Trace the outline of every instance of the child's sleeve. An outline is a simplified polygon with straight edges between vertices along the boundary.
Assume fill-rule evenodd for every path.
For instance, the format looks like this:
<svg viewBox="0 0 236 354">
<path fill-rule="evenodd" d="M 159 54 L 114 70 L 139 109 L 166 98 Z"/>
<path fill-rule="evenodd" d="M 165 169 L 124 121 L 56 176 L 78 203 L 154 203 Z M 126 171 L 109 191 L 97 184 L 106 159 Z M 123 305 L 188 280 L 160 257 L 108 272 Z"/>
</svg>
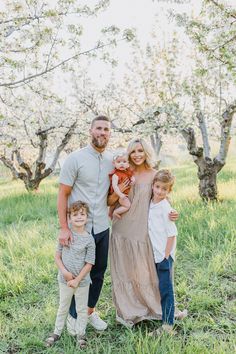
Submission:
<svg viewBox="0 0 236 354">
<path fill-rule="evenodd" d="M 95 263 L 95 243 L 93 238 L 91 235 L 91 238 L 87 246 L 86 254 L 85 258 L 85 262 L 88 263 L 92 264 L 93 266 Z"/>
<path fill-rule="evenodd" d="M 177 228 L 175 222 L 171 221 L 169 218 L 169 214 L 172 210 L 172 209 L 169 203 L 167 204 L 166 204 L 164 208 L 164 212 L 163 214 L 164 216 L 165 228 L 167 236 L 167 237 L 171 237 L 179 235 L 178 234 Z"/>
<path fill-rule="evenodd" d="M 56 248 L 56 252 L 62 253 L 63 246 L 58 242 Z"/>
</svg>

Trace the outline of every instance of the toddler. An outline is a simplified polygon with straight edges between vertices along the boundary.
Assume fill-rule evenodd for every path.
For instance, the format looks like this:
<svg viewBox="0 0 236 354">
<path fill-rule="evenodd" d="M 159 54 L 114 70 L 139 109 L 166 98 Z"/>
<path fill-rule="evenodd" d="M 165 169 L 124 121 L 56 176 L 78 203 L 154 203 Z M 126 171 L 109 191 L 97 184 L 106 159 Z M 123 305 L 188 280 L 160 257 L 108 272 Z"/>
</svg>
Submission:
<svg viewBox="0 0 236 354">
<path fill-rule="evenodd" d="M 162 329 L 167 332 L 174 334 L 173 328 L 174 322 L 174 311 L 175 313 L 173 288 L 172 277 L 172 268 L 175 256 L 177 229 L 175 223 L 169 219 L 168 215 L 172 209 L 167 198 L 168 194 L 171 192 L 174 182 L 174 177 L 169 170 L 165 169 L 157 171 L 152 184 L 152 199 L 150 203 L 148 225 L 149 235 L 152 245 L 157 273 L 159 280 L 159 287 L 161 299 L 162 313 Z"/>
<path fill-rule="evenodd" d="M 114 217 L 121 218 L 121 215 L 129 210 L 131 203 L 128 197 L 129 192 L 131 187 L 131 185 L 135 183 L 135 179 L 133 175 L 133 172 L 129 165 L 128 155 L 126 151 L 120 151 L 115 154 L 113 158 L 113 164 L 115 168 L 109 175 L 110 181 L 110 187 L 109 194 L 112 194 L 114 191 L 119 197 L 119 202 L 120 206 L 114 210 L 114 206 L 110 208 L 109 214 L 111 218 Z M 123 193 L 120 191 L 118 184 L 122 183 L 127 177 L 130 181 L 130 184 Z"/>
<path fill-rule="evenodd" d="M 54 333 L 47 338 L 45 345 L 49 347 L 59 340 L 68 314 L 73 294 L 75 296 L 76 310 L 78 315 L 76 323 L 76 329 L 77 343 L 80 348 L 86 347 L 85 332 L 88 318 L 87 311 L 88 294 L 91 281 L 89 273 L 95 262 L 95 244 L 93 236 L 87 233 L 85 226 L 87 220 L 89 209 L 87 204 L 78 200 L 68 208 L 68 217 L 73 238 L 73 242 L 69 246 L 62 246 L 58 243 L 55 257 L 55 261 L 59 270 L 58 276 L 60 295 L 60 301 L 56 319 Z"/>
</svg>

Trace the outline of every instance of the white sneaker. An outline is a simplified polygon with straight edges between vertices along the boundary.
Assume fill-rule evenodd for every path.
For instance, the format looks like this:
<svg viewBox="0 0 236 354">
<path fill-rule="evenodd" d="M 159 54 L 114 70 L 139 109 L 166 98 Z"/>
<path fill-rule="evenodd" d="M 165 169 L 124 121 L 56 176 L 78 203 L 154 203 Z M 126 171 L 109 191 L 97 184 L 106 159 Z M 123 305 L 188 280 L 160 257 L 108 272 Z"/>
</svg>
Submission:
<svg viewBox="0 0 236 354">
<path fill-rule="evenodd" d="M 92 314 L 88 316 L 88 323 L 97 330 L 99 330 L 101 331 L 106 329 L 107 327 L 107 323 L 100 318 L 97 312 L 93 312 Z"/>
<path fill-rule="evenodd" d="M 69 314 L 68 313 L 67 321 L 66 326 L 67 324 L 67 330 L 69 334 L 69 335 L 74 336 L 76 336 L 76 319 L 75 319 Z"/>
</svg>

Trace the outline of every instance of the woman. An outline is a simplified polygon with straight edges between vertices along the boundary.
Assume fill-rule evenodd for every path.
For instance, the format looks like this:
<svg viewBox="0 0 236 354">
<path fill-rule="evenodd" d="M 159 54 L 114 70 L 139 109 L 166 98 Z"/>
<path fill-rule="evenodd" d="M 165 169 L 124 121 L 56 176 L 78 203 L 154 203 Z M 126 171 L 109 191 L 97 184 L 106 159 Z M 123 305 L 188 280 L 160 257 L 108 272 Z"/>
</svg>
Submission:
<svg viewBox="0 0 236 354">
<path fill-rule="evenodd" d="M 129 159 L 134 168 L 135 184 L 131 189 L 129 197 L 132 202 L 130 208 L 127 213 L 123 214 L 121 219 L 113 219 L 112 233 L 110 243 L 110 256 L 113 298 L 114 303 L 117 311 L 117 321 L 123 324 L 131 327 L 140 321 L 147 319 L 161 319 L 161 308 L 157 277 L 151 244 L 148 235 L 148 216 L 149 204 L 151 196 L 151 187 L 153 178 L 156 172 L 153 168 L 153 152 L 150 146 L 146 143 L 143 138 L 132 140 L 128 147 Z M 110 197 L 109 205 L 115 202 L 114 198 Z M 176 221 L 176 213 L 170 218 Z"/>
</svg>

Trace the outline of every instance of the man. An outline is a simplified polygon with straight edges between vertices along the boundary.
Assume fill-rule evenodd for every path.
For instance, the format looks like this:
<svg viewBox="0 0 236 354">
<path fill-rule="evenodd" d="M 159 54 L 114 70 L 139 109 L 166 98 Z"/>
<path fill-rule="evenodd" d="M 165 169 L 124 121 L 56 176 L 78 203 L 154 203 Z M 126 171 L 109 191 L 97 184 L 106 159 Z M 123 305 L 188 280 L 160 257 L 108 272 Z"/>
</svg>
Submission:
<svg viewBox="0 0 236 354">
<path fill-rule="evenodd" d="M 88 302 L 88 314 L 89 322 L 96 330 L 105 330 L 107 327 L 107 323 L 101 319 L 95 309 L 103 284 L 104 275 L 107 265 L 109 238 L 109 224 L 107 206 L 107 197 L 109 186 L 109 174 L 113 169 L 111 153 L 105 151 L 107 145 L 111 134 L 111 124 L 109 119 L 105 116 L 98 116 L 93 119 L 89 132 L 90 131 L 91 143 L 83 149 L 72 152 L 67 158 L 62 168 L 59 179 L 60 183 L 58 197 L 58 213 L 61 230 L 60 229 L 59 240 L 62 245 L 67 245 L 73 241 L 66 217 L 67 206 L 76 201 L 81 200 L 88 203 L 90 211 L 87 224 L 87 231 L 92 233 L 95 240 L 96 248 L 96 260 L 91 272 L 91 277 L 92 283 L 90 286 Z M 74 334 L 75 319 L 77 316 L 73 299 L 72 301 L 67 323 L 68 332 Z M 122 184 L 122 188 L 127 188 L 129 182 L 127 181 Z"/>
</svg>

